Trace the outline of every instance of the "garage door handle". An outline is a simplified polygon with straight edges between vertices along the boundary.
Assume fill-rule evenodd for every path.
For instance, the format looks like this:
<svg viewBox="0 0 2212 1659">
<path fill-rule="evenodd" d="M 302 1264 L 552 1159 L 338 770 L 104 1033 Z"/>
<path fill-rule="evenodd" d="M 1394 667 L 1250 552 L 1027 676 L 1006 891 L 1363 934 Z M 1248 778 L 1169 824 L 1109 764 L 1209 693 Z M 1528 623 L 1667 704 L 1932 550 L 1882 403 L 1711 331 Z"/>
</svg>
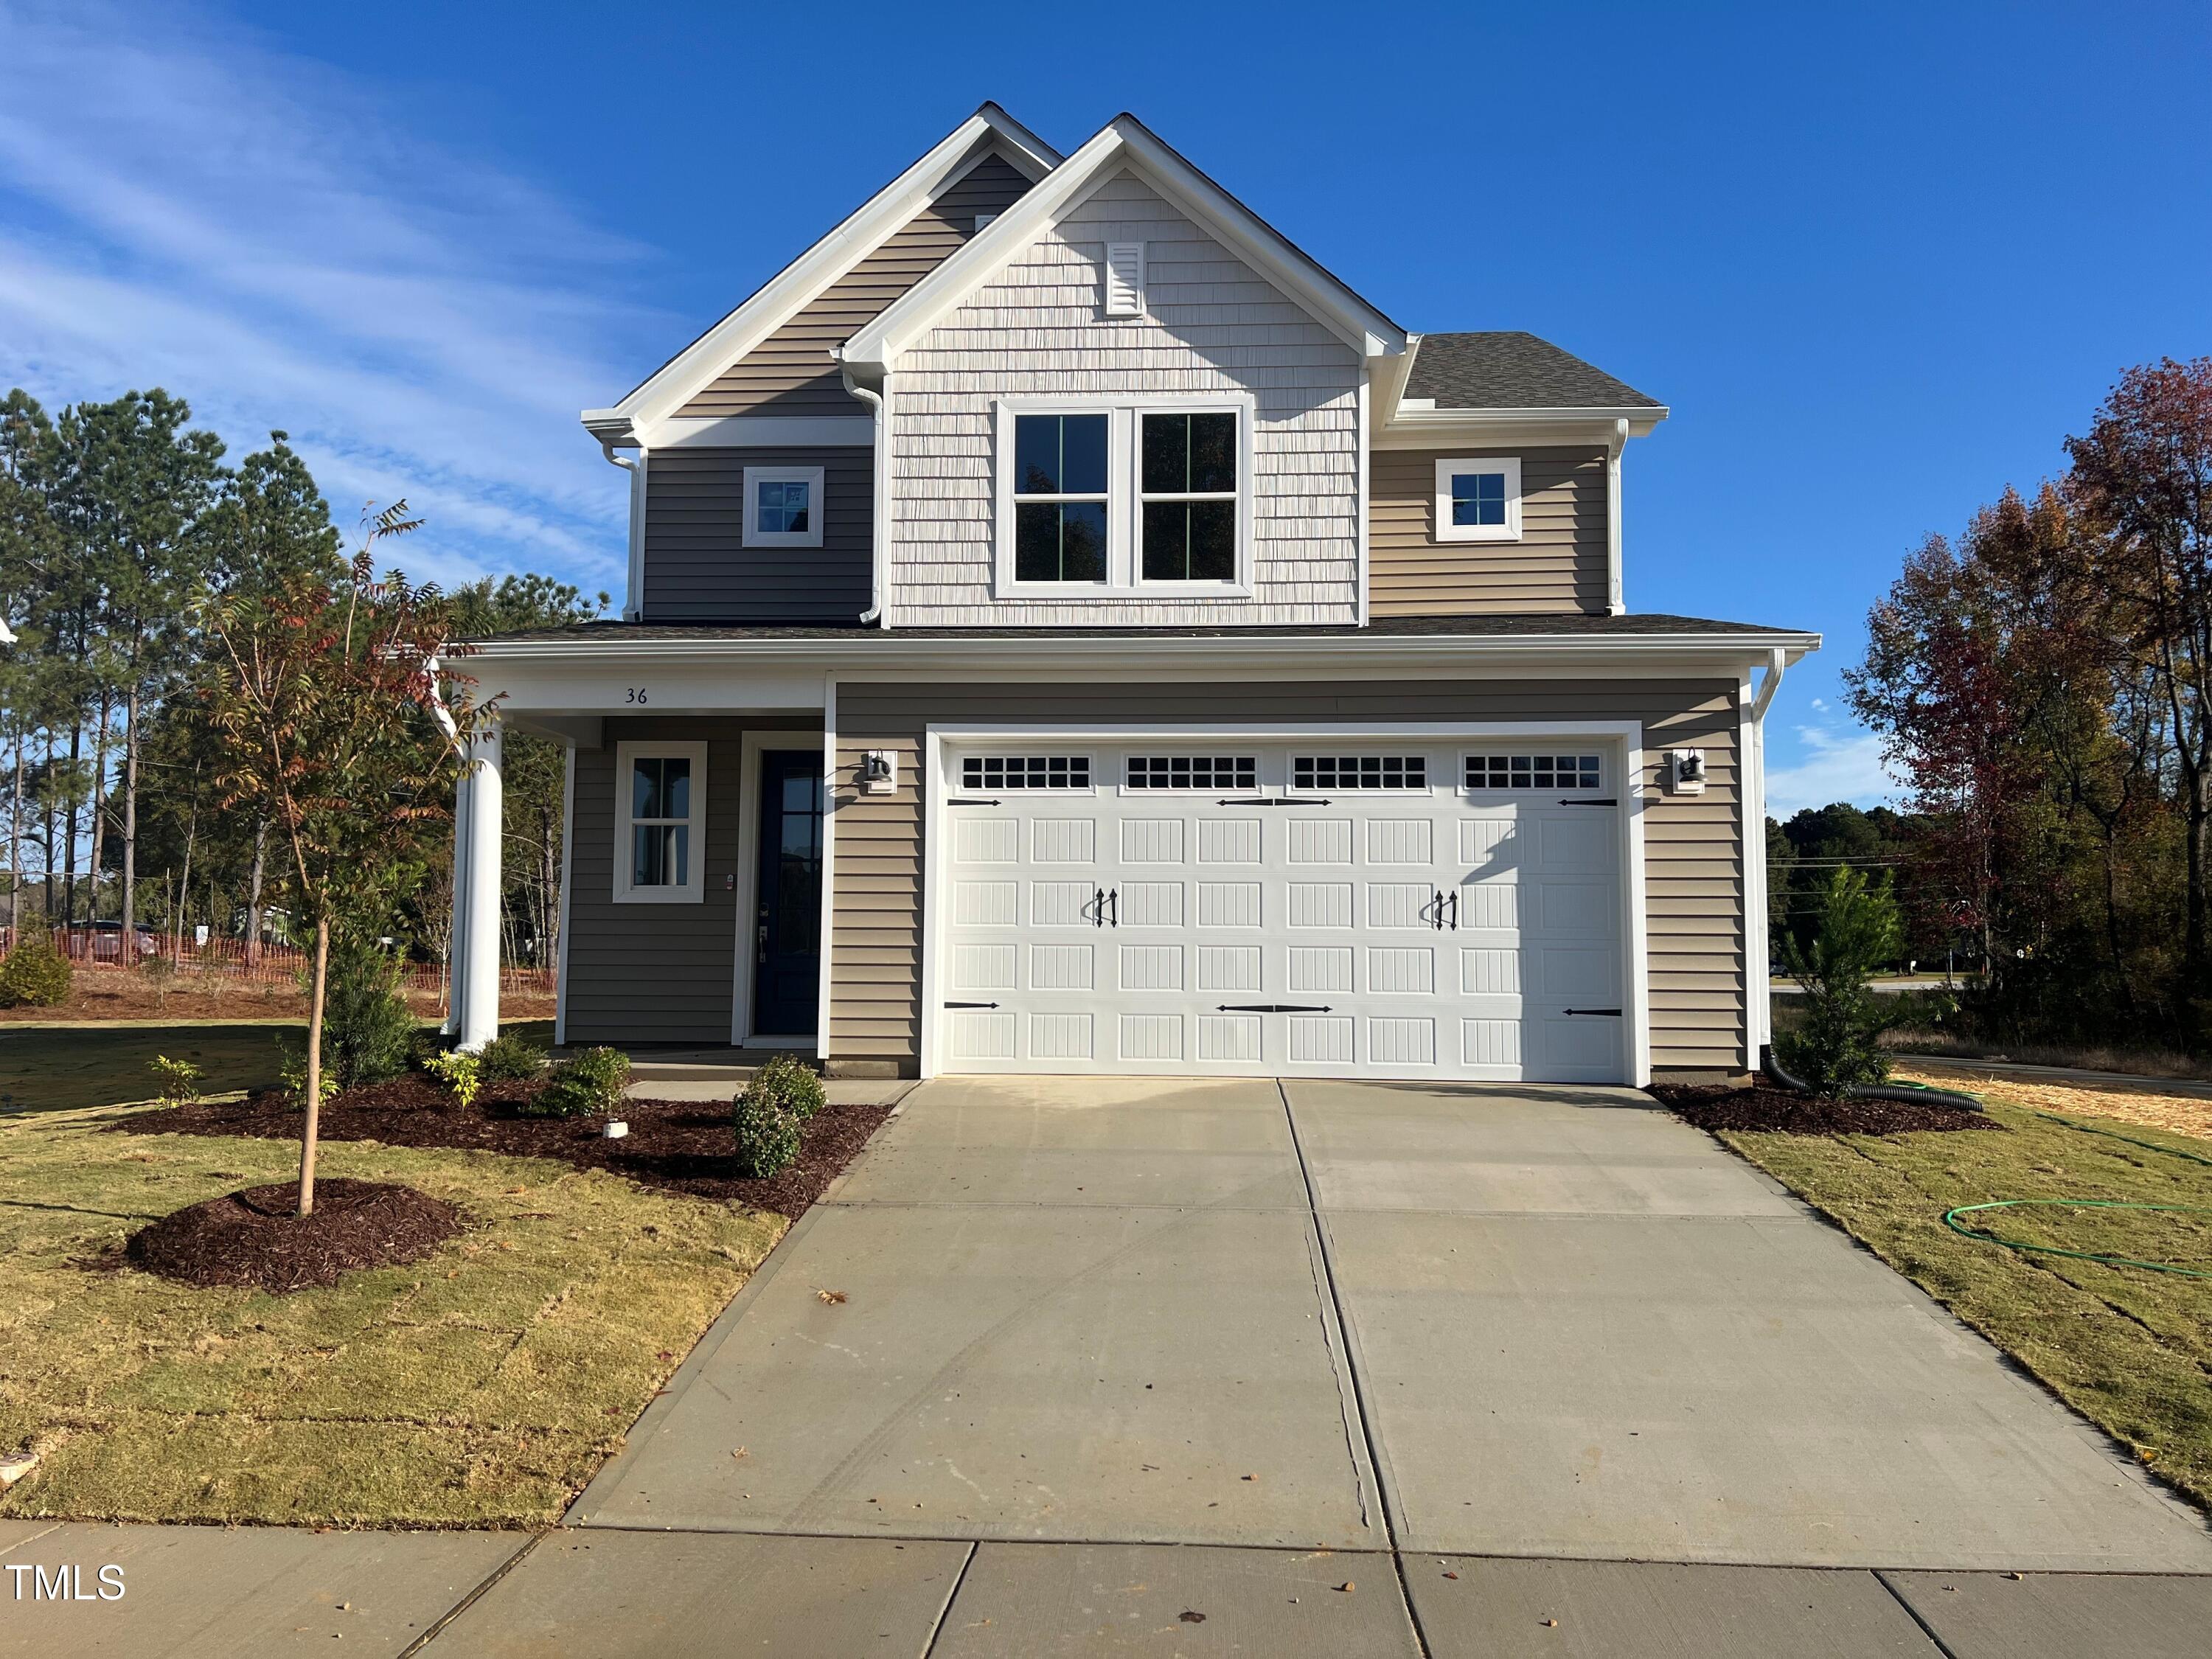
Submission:
<svg viewBox="0 0 2212 1659">
<path fill-rule="evenodd" d="M 1448 896 L 1450 910 L 1449 927 L 1453 931 L 1457 931 L 1459 924 L 1459 912 L 1460 893 L 1455 890 Z"/>
<path fill-rule="evenodd" d="M 1609 1008 L 1591 1008 L 1586 1009 L 1567 1008 L 1563 1011 L 1565 1014 L 1571 1016 L 1601 1016 L 1620 1017 L 1624 1012 L 1620 1007 Z"/>
<path fill-rule="evenodd" d="M 1118 928 L 1118 888 L 1109 891 L 1106 896 L 1106 903 L 1110 911 L 1109 925 Z"/>
<path fill-rule="evenodd" d="M 1267 1013 L 1315 1012 L 1329 1012 L 1332 1009 L 1328 1006 L 1315 1006 L 1265 1004 L 1261 1005 L 1218 1005 L 1217 1012 L 1246 1012 Z"/>
</svg>

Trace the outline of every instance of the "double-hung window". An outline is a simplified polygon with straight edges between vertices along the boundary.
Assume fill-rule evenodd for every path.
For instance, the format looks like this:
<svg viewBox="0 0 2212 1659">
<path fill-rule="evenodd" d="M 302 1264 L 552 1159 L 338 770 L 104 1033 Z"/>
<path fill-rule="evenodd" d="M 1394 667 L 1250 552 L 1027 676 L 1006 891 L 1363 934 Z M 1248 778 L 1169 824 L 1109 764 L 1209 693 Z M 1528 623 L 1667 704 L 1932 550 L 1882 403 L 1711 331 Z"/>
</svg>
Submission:
<svg viewBox="0 0 2212 1659">
<path fill-rule="evenodd" d="M 617 796 L 614 898 L 624 902 L 696 902 L 702 900 L 707 744 L 701 742 L 623 742 L 617 745 Z"/>
<path fill-rule="evenodd" d="M 744 469 L 744 497 L 742 544 L 748 548 L 793 547 L 820 548 L 823 544 L 823 467 L 750 466 Z"/>
<path fill-rule="evenodd" d="M 1140 413 L 1139 484 L 1142 576 L 1146 581 L 1234 581 L 1237 574 L 1239 442 L 1237 414 L 1227 411 Z"/>
<path fill-rule="evenodd" d="M 1013 418 L 1012 485 L 1015 580 L 1023 584 L 1104 584 L 1109 579 L 1109 416 L 1099 414 L 1019 414 Z"/>
<path fill-rule="evenodd" d="M 1094 402 L 1010 398 L 999 405 L 996 428 L 999 508 L 995 532 L 996 587 L 1001 597 L 1036 597 L 1081 589 L 1085 599 L 1141 599 L 1164 592 L 1188 598 L 1237 595 L 1250 591 L 1253 400 L 1233 395 L 1203 398 L 1108 397 Z"/>
<path fill-rule="evenodd" d="M 1442 459 L 1435 465 L 1434 537 L 1437 541 L 1518 541 L 1522 535 L 1521 467 L 1519 457 Z"/>
</svg>

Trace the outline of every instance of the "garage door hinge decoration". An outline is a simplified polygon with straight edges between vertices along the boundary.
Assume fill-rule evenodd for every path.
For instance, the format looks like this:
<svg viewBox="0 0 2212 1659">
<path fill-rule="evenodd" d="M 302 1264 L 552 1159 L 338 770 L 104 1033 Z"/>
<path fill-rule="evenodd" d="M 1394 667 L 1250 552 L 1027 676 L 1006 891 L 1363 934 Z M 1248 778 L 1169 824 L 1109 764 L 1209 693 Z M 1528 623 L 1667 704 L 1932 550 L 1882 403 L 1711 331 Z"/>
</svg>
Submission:
<svg viewBox="0 0 2212 1659">
<path fill-rule="evenodd" d="M 1222 798 L 1216 804 L 1224 806 L 1284 807 L 1326 806 L 1332 803 L 1326 798 Z"/>
<path fill-rule="evenodd" d="M 1621 1017 L 1624 1012 L 1620 1007 L 1605 1008 L 1578 1008 L 1568 1007 L 1562 1012 L 1567 1016 L 1601 1016 Z"/>
<path fill-rule="evenodd" d="M 996 1001 L 988 1002 L 966 1001 L 947 1001 L 942 1005 L 945 1008 L 964 1010 L 981 1009 L 996 1010 L 1000 1006 Z"/>
<path fill-rule="evenodd" d="M 1284 1005 L 1279 1004 L 1261 1004 L 1257 1005 L 1218 1005 L 1217 1012 L 1228 1012 L 1273 1013 L 1290 1013 L 1328 1012 L 1333 1011 L 1329 1006 Z"/>
</svg>

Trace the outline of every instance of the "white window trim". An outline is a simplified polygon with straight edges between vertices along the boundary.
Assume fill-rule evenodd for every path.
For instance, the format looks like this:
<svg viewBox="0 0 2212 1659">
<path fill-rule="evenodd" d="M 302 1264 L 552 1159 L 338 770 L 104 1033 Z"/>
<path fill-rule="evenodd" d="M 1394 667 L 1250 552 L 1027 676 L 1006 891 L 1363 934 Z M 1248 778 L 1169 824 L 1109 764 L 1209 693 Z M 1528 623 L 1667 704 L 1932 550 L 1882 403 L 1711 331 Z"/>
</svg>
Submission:
<svg viewBox="0 0 2212 1659">
<path fill-rule="evenodd" d="M 1433 537 L 1437 542 L 1518 542 L 1522 537 L 1521 459 L 1516 456 L 1439 459 L 1435 464 Z M 1493 472 L 1504 474 L 1505 520 L 1504 526 L 1461 526 L 1451 523 L 1451 481 L 1455 473 Z"/>
<path fill-rule="evenodd" d="M 995 500 L 993 595 L 1000 599 L 1147 602 L 1166 598 L 1249 599 L 1254 594 L 1254 459 L 1255 452 L 1256 398 L 1247 392 L 1183 397 L 1130 394 L 1080 398 L 1012 397 L 997 399 L 994 405 Z M 1139 422 L 1143 414 L 1233 413 L 1239 416 L 1237 574 L 1233 581 L 1145 580 L 1141 574 L 1141 452 Z M 1020 415 L 1103 415 L 1109 416 L 1107 580 L 1103 584 L 1018 581 L 1014 574 L 1014 421 Z"/>
<path fill-rule="evenodd" d="M 821 548 L 826 507 L 823 483 L 825 470 L 820 466 L 748 466 L 744 469 L 744 495 L 741 544 L 746 548 Z M 759 483 L 795 483 L 809 484 L 809 528 L 802 532 L 766 532 L 757 527 L 757 518 L 758 506 L 756 488 Z"/>
<path fill-rule="evenodd" d="M 618 903 L 697 903 L 704 902 L 707 841 L 708 744 L 702 741 L 641 740 L 618 742 L 616 746 L 616 792 L 612 902 Z M 690 813 L 688 821 L 692 831 L 686 883 L 679 886 L 636 886 L 633 884 L 632 765 L 638 759 L 684 757 L 691 762 Z"/>
</svg>

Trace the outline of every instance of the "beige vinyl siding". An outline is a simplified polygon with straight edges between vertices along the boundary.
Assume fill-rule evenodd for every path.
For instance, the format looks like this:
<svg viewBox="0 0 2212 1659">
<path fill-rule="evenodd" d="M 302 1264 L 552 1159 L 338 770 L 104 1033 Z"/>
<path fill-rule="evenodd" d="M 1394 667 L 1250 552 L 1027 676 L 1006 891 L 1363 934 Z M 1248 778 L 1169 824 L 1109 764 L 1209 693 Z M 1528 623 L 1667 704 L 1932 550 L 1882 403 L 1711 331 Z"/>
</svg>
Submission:
<svg viewBox="0 0 2212 1659">
<path fill-rule="evenodd" d="M 1529 613 L 1604 612 L 1607 601 L 1607 463 L 1604 449 L 1553 447 L 1503 451 L 1460 446 L 1449 448 L 1374 451 L 1370 459 L 1370 605 L 1373 617 Z M 1522 463 L 1522 536 L 1518 542 L 1438 542 L 1435 536 L 1435 468 L 1439 459 L 1518 453 Z"/>
<path fill-rule="evenodd" d="M 747 729 L 799 730 L 819 715 L 785 715 L 755 718 L 610 718 L 604 722 L 604 745 L 575 753 L 573 856 L 568 913 L 567 1036 L 570 1042 L 727 1044 L 732 1032 L 737 893 L 726 887 L 726 877 L 738 873 L 743 809 L 740 775 L 744 733 Z M 617 742 L 644 739 L 705 740 L 708 744 L 703 899 L 697 904 L 617 903 L 612 900 Z"/>
<path fill-rule="evenodd" d="M 982 159 L 909 222 L 678 411 L 683 417 L 718 417 L 740 415 L 844 416 L 867 413 L 866 407 L 847 393 L 830 352 L 904 294 L 972 235 L 976 215 L 1000 213 L 1029 189 L 1030 179 L 994 154 Z"/>
<path fill-rule="evenodd" d="M 655 451 L 648 459 L 642 615 L 653 622 L 714 621 L 740 623 L 850 622 L 868 607 L 872 589 L 873 489 L 871 447 L 679 448 Z M 823 544 L 819 548 L 745 548 L 743 544 L 744 467 L 750 465 L 823 467 Z"/>
<path fill-rule="evenodd" d="M 887 602 L 893 626 L 1350 622 L 1357 619 L 1359 356 L 1130 172 L 1103 181 L 900 359 L 890 404 L 894 507 Z M 1246 392 L 1256 398 L 1253 489 L 1254 595 L 1248 600 L 1176 598 L 998 601 L 992 597 L 995 520 L 993 408 L 1000 396 L 1102 397 Z M 1145 242 L 1146 316 L 1105 318 L 1100 276 L 1108 242 Z"/>
<path fill-rule="evenodd" d="M 1651 1062 L 1656 1070 L 1741 1070 L 1746 1047 L 1738 762 L 1738 689 L 1736 682 L 1595 679 L 1415 683 L 1381 681 L 1233 685 L 1218 683 L 1135 686 L 875 684 L 840 680 L 830 1053 L 832 1059 L 892 1062 L 910 1072 L 918 1066 L 921 954 L 921 736 L 931 721 L 1297 720 L 1347 721 L 1634 720 L 1643 722 L 1647 798 L 1644 824 Z M 1705 750 L 1709 783 L 1700 797 L 1657 793 L 1663 750 L 1674 746 Z M 854 773 L 863 750 L 890 747 L 901 754 L 899 793 L 889 797 L 857 796 Z"/>
</svg>

